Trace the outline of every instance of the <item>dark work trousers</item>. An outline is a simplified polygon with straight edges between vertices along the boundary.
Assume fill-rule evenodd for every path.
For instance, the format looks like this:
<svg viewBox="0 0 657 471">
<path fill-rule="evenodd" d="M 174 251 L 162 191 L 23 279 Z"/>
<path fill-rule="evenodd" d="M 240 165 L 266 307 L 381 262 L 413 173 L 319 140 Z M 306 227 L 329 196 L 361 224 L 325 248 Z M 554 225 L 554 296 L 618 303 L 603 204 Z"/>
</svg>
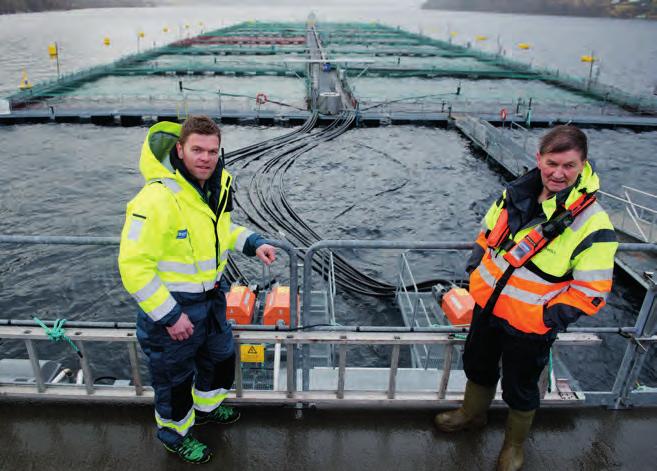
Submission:
<svg viewBox="0 0 657 471">
<path fill-rule="evenodd" d="M 192 393 L 192 387 L 201 392 L 223 389 L 230 389 L 234 380 L 235 362 L 234 342 L 231 329 L 225 318 L 226 302 L 224 291 L 217 290 L 216 296 L 206 300 L 187 305 L 183 304 L 183 310 L 189 317 L 194 326 L 194 331 L 191 337 L 183 341 L 176 341 L 171 338 L 163 325 L 154 324 L 142 313 L 138 316 L 137 329 L 138 340 L 147 357 L 154 394 L 158 438 L 168 446 L 177 446 L 194 422 L 194 401 Z"/>
<path fill-rule="evenodd" d="M 513 409 L 525 412 L 539 408 L 540 398 L 538 380 L 549 359 L 549 352 L 555 338 L 554 334 L 538 335 L 524 335 L 519 332 L 516 336 L 508 331 L 512 328 L 502 325 L 504 321 L 490 314 L 486 316 L 476 304 L 472 322 L 466 341 L 463 357 L 464 369 L 468 379 L 479 385 L 492 387 L 496 385 L 500 377 L 500 358 L 502 362 L 502 398 Z"/>
</svg>

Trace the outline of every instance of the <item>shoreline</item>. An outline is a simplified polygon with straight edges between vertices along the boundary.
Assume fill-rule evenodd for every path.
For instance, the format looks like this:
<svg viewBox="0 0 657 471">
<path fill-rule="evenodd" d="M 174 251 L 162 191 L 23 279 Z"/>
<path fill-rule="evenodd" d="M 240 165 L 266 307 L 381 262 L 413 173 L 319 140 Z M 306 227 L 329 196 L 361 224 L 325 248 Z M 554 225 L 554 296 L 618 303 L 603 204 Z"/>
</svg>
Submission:
<svg viewBox="0 0 657 471">
<path fill-rule="evenodd" d="M 579 12 L 565 11 L 561 12 L 548 10 L 538 11 L 534 9 L 528 9 L 524 11 L 521 9 L 514 9 L 514 10 L 485 7 L 480 8 L 475 6 L 469 8 L 461 6 L 451 6 L 449 1 L 443 6 L 433 4 L 430 0 L 421 5 L 421 10 L 447 11 L 470 13 L 490 13 L 516 15 L 548 16 L 561 17 L 590 18 L 603 18 L 625 20 L 638 20 L 657 21 L 657 11 L 645 13 L 637 15 L 625 14 L 614 14 L 608 11 L 601 11 L 597 13 L 593 11 L 583 12 Z"/>
<path fill-rule="evenodd" d="M 117 2 L 104 1 L 92 2 L 88 2 L 91 4 L 79 5 L 74 3 L 71 5 L 62 5 L 58 7 L 53 6 L 35 9 L 15 9 L 8 11 L 0 10 L 0 16 L 7 15 L 52 12 L 81 10 L 113 8 L 151 8 L 161 6 L 155 3 L 147 1 L 143 2 L 132 0 L 128 0 L 124 2 L 119 1 Z"/>
</svg>

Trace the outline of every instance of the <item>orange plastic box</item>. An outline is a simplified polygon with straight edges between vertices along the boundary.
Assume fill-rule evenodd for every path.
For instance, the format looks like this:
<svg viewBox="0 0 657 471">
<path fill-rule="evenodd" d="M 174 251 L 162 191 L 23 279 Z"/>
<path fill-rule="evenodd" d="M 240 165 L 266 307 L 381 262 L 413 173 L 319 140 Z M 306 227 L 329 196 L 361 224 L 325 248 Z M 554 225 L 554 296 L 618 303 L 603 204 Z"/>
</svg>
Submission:
<svg viewBox="0 0 657 471">
<path fill-rule="evenodd" d="M 455 326 L 469 326 L 471 322 L 475 302 L 474 300 L 468 291 L 462 288 L 453 288 L 443 295 L 441 307 L 451 324 Z"/>
<path fill-rule="evenodd" d="M 227 303 L 226 318 L 234 320 L 238 324 L 252 324 L 256 297 L 252 290 L 245 286 L 237 285 L 233 285 L 226 297 Z"/>
<path fill-rule="evenodd" d="M 271 291 L 267 294 L 265 304 L 263 319 L 263 325 L 275 325 L 281 319 L 286 325 L 290 326 L 290 291 L 288 286 L 274 286 Z M 300 303 L 297 301 L 297 307 Z M 297 295 L 297 300 L 300 299 Z"/>
</svg>

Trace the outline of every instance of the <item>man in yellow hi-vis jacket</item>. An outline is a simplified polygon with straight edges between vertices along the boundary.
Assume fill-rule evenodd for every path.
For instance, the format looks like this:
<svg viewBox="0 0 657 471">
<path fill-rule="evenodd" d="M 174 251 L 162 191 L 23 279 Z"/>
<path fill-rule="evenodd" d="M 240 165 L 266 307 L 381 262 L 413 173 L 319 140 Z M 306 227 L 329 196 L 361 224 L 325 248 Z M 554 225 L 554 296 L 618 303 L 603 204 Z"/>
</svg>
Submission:
<svg viewBox="0 0 657 471">
<path fill-rule="evenodd" d="M 232 198 L 232 177 L 223 167 L 219 158 L 221 136 L 218 126 L 207 116 L 191 116 L 183 125 L 162 121 L 151 128 L 142 147 L 140 169 L 146 181 L 141 191 L 128 203 L 118 262 L 123 284 L 139 305 L 136 335 L 148 359 L 155 396 L 155 414 L 159 438 L 167 449 L 189 462 L 206 462 L 212 457 L 209 448 L 188 433 L 193 425 L 210 422 L 231 423 L 239 419 L 239 411 L 221 404 L 234 380 L 235 351 L 231 329 L 225 318 L 226 300 L 221 284 L 228 250 L 239 250 L 268 264 L 275 260 L 275 248 L 263 242 L 263 237 L 231 222 Z"/>
</svg>

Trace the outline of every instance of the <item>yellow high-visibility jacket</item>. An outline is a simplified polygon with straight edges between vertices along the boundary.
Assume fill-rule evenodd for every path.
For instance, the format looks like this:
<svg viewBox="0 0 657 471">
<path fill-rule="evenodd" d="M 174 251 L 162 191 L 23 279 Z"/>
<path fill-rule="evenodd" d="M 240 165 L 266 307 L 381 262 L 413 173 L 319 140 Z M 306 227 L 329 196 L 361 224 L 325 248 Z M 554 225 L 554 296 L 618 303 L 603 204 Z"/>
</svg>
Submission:
<svg viewBox="0 0 657 471">
<path fill-rule="evenodd" d="M 206 198 L 170 163 L 169 154 L 179 137 L 181 124 L 169 122 L 161 122 L 150 128 L 141 151 L 140 170 L 146 181 L 144 187 L 127 205 L 125 225 L 122 232 L 118 264 L 124 287 L 137 301 L 141 310 L 154 322 L 170 326 L 176 322 L 182 311 L 180 300 L 203 299 L 206 292 L 212 290 L 219 279 L 226 264 L 228 250 L 243 250 L 247 239 L 253 232 L 231 223 L 230 212 L 226 210 L 232 179 L 231 175 L 219 164 L 216 170 L 220 173 L 220 189 L 217 207 L 211 208 Z"/>
</svg>

